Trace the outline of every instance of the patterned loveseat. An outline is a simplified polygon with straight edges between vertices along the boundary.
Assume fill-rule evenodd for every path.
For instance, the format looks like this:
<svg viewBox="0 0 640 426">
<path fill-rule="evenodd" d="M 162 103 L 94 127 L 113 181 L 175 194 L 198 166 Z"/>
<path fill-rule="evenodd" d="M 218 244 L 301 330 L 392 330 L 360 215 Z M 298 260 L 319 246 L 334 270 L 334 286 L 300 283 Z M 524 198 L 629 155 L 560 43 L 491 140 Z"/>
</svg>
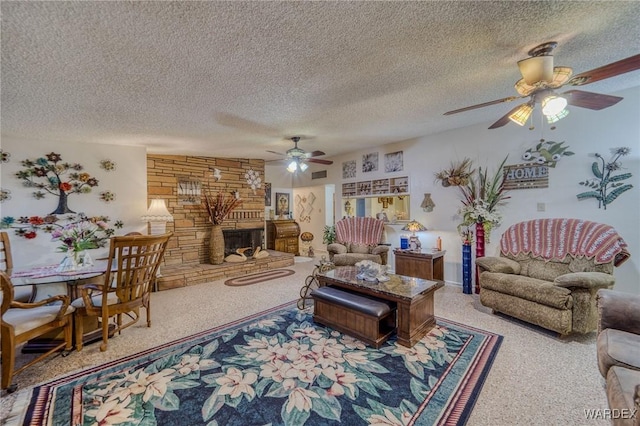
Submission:
<svg viewBox="0 0 640 426">
<path fill-rule="evenodd" d="M 362 260 L 370 260 L 383 265 L 387 265 L 387 258 L 389 246 L 380 244 L 384 229 L 384 221 L 369 217 L 349 217 L 338 221 L 335 226 L 336 234 L 336 243 L 328 244 L 327 249 L 331 261 L 337 266 L 353 265 Z"/>
<path fill-rule="evenodd" d="M 476 259 L 476 264 L 479 268 L 480 302 L 491 309 L 565 335 L 572 333 L 587 333 L 597 330 L 596 292 L 601 288 L 613 288 L 615 281 L 612 269 L 624 262 L 629 257 L 624 240 L 610 225 L 575 219 L 538 219 L 515 224 L 508 228 L 500 239 L 500 257 L 484 257 Z"/>
</svg>

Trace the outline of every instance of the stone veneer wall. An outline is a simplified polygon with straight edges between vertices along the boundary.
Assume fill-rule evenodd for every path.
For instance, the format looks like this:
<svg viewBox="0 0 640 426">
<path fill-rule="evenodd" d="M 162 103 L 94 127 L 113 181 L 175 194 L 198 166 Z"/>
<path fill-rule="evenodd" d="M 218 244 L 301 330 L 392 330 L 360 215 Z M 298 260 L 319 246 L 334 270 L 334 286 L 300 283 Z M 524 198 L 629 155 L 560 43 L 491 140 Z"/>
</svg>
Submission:
<svg viewBox="0 0 640 426">
<path fill-rule="evenodd" d="M 221 190 L 230 196 L 230 192 L 239 191 L 243 203 L 229 215 L 223 224 L 223 229 L 243 229 L 264 227 L 264 188 L 257 189 L 255 195 L 243 176 L 250 169 L 256 170 L 264 183 L 264 160 L 254 159 L 240 159 L 191 156 L 147 155 L 147 169 L 148 201 L 155 198 L 165 199 L 168 208 L 174 218 L 174 222 L 167 223 L 167 231 L 174 231 L 174 236 L 170 241 L 164 258 L 163 276 L 171 270 L 166 267 L 209 264 L 209 239 L 211 226 L 204 204 L 191 205 L 178 203 L 177 183 L 179 178 L 187 178 L 201 181 L 203 191 L 210 189 L 214 194 Z M 213 168 L 220 169 L 222 178 L 217 182 L 213 177 Z"/>
</svg>

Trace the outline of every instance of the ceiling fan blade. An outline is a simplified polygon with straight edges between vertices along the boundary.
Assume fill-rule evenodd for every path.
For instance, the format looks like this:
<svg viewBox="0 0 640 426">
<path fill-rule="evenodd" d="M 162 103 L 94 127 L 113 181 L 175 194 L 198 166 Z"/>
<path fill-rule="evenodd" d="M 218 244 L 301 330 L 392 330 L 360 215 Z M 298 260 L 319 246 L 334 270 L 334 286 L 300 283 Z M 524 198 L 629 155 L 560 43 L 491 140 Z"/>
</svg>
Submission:
<svg viewBox="0 0 640 426">
<path fill-rule="evenodd" d="M 497 104 L 506 102 L 510 102 L 527 96 L 513 96 L 509 97 L 500 99 L 479 104 L 458 109 L 446 112 L 442 115 L 450 115 L 471 110 L 479 108 Z"/>
<path fill-rule="evenodd" d="M 510 122 L 509 116 L 513 113 L 518 109 L 520 108 L 520 104 L 503 116 L 497 121 L 491 125 L 488 129 L 495 129 L 501 127 L 502 127 Z"/>
<path fill-rule="evenodd" d="M 325 153 L 321 151 L 315 150 L 317 151 L 309 152 L 306 154 L 307 158 L 321 156 L 325 155 Z"/>
<path fill-rule="evenodd" d="M 640 69 L 640 54 L 593 69 L 573 76 L 567 84 L 577 86 L 588 84 L 632 71 Z"/>
<path fill-rule="evenodd" d="M 595 93 L 579 90 L 569 90 L 561 95 L 566 98 L 569 105 L 596 110 L 600 110 L 614 105 L 622 100 L 624 98 L 615 96 Z"/>
<path fill-rule="evenodd" d="M 283 156 L 285 156 L 285 154 L 269 150 L 266 150 L 266 152 L 267 152 L 278 155 Z"/>
<path fill-rule="evenodd" d="M 320 159 L 312 158 L 310 158 L 305 160 L 306 162 L 310 162 L 320 164 L 329 165 L 333 164 L 333 161 Z"/>
</svg>

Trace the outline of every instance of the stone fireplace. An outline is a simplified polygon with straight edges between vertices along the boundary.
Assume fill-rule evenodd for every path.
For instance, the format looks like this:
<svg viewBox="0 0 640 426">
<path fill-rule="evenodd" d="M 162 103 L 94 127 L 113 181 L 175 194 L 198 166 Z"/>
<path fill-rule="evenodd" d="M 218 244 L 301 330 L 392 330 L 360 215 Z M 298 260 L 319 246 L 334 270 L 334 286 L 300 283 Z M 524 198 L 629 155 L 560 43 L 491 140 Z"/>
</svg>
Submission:
<svg viewBox="0 0 640 426">
<path fill-rule="evenodd" d="M 225 245 L 225 257 L 230 254 L 236 253 L 236 250 L 240 248 L 251 247 L 251 249 L 246 251 L 244 254 L 248 257 L 252 256 L 255 248 L 259 246 L 264 247 L 264 228 L 252 228 L 250 229 L 245 229 L 223 230 Z"/>
</svg>

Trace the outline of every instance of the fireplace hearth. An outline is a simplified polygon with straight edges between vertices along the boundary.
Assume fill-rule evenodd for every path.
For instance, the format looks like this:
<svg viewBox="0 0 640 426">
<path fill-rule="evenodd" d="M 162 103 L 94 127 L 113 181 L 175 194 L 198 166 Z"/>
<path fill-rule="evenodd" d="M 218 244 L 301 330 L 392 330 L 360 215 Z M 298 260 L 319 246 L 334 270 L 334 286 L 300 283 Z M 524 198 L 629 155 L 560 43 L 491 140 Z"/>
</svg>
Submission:
<svg viewBox="0 0 640 426">
<path fill-rule="evenodd" d="M 236 253 L 236 249 L 250 247 L 252 248 L 244 253 L 247 257 L 252 256 L 255 248 L 259 246 L 264 248 L 264 228 L 252 228 L 250 229 L 223 230 L 225 245 L 225 257 L 230 254 Z"/>
</svg>

